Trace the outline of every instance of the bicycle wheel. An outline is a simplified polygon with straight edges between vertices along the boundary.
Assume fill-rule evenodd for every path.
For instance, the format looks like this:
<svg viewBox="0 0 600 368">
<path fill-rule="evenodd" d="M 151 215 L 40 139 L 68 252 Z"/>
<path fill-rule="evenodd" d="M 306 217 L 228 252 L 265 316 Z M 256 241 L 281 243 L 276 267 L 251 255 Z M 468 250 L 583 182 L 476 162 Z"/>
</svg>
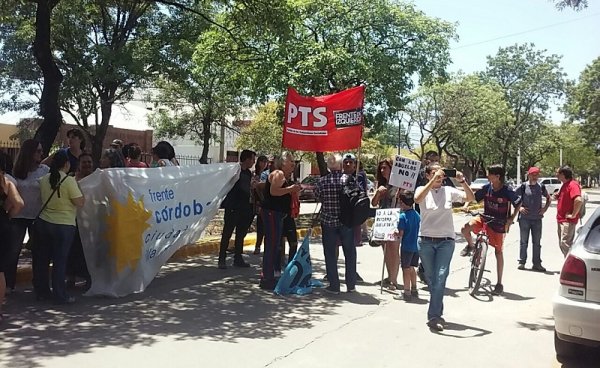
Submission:
<svg viewBox="0 0 600 368">
<path fill-rule="evenodd" d="M 488 245 L 487 241 L 484 239 L 478 239 L 475 245 L 475 249 L 471 258 L 471 268 L 469 278 L 469 293 L 472 297 L 476 293 L 480 286 L 485 267 Z"/>
</svg>

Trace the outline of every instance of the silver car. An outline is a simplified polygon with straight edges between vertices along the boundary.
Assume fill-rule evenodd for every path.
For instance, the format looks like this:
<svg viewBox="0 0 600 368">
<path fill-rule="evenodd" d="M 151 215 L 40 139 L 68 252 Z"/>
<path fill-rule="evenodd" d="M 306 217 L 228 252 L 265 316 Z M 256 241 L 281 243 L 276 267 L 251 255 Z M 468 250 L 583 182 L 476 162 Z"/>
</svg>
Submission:
<svg viewBox="0 0 600 368">
<path fill-rule="evenodd" d="M 587 221 L 579 230 L 572 247 L 566 258 L 560 274 L 560 283 L 558 290 L 553 299 L 553 312 L 555 323 L 555 331 L 554 338 L 556 355 L 563 357 L 577 356 L 582 345 L 600 347 L 600 208 L 597 208 Z"/>
</svg>

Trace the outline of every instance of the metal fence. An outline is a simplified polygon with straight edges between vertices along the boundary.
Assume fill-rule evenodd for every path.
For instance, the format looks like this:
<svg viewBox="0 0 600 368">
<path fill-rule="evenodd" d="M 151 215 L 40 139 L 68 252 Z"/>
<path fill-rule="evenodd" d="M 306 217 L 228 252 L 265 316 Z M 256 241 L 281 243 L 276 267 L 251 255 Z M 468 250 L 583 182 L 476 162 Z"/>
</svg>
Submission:
<svg viewBox="0 0 600 368">
<path fill-rule="evenodd" d="M 179 164 L 183 166 L 187 166 L 200 165 L 200 156 L 188 155 L 176 155 L 175 157 L 179 163 Z M 146 162 L 149 166 L 152 161 L 152 153 L 142 153 L 140 161 Z M 208 164 L 212 163 L 212 158 L 208 158 Z"/>
</svg>

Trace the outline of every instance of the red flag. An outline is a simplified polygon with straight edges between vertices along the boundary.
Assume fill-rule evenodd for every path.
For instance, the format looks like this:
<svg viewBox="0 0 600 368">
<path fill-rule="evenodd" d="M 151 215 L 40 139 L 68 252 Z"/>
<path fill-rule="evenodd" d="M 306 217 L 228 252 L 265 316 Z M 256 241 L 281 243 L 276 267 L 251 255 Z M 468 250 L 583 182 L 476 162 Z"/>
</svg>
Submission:
<svg viewBox="0 0 600 368">
<path fill-rule="evenodd" d="M 364 86 L 359 86 L 331 95 L 315 97 L 307 97 L 299 95 L 293 88 L 289 88 L 286 100 L 285 115 L 282 144 L 284 148 L 295 150 L 326 152 L 347 150 L 360 147 L 362 134 L 363 120 Z"/>
</svg>

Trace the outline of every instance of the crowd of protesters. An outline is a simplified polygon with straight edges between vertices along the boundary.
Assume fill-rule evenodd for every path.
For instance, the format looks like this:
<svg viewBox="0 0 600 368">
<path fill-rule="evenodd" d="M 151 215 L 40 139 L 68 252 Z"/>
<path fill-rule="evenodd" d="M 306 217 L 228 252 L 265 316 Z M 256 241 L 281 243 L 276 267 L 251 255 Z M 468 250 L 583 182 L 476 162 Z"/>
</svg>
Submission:
<svg viewBox="0 0 600 368">
<path fill-rule="evenodd" d="M 455 172 L 454 184 L 447 176 L 435 152 L 428 152 L 415 191 L 400 190 L 391 184 L 392 161 L 385 159 L 378 162 L 375 175 L 378 183 L 370 203 L 373 208 L 401 208 L 394 240 L 369 243 L 382 248 L 388 276 L 380 282 L 391 292 L 403 289 L 395 298 L 410 302 L 419 295 L 416 285 L 417 269 L 420 258 L 430 297 L 426 323 L 432 330 L 441 331 L 446 323 L 443 316 L 443 297 L 456 242 L 452 211 L 454 202 L 484 202 L 484 214 L 494 218 L 495 224 L 487 229 L 497 260 L 497 282 L 493 294 L 503 293 L 502 276 L 504 261 L 502 253 L 503 238 L 518 213 L 522 236 L 519 269 L 525 268 L 529 230 L 534 236 L 534 270 L 543 271 L 539 247 L 541 219 L 551 200 L 545 188 L 537 183 L 538 168 L 529 168 L 530 180 L 515 192 L 505 184 L 505 170 L 499 165 L 491 165 L 486 172 L 489 184 L 474 193 L 461 172 Z M 77 183 L 95 171 L 92 155 L 85 150 L 85 139 L 80 130 L 73 129 L 68 132 L 68 146 L 42 160 L 43 150 L 39 142 L 31 139 L 24 142 L 13 166 L 6 156 L 0 155 L 0 223 L 3 239 L 0 253 L 0 324 L 3 320 L 1 308 L 6 292 L 15 290 L 17 265 L 27 232 L 32 253 L 34 294 L 38 300 L 50 300 L 58 304 L 68 304 L 76 301 L 67 292 L 82 278 L 86 290 L 93 282 L 88 271 L 77 226 L 77 209 L 85 204 L 85 196 Z M 220 206 L 224 211 L 224 221 L 217 265 L 219 269 L 227 269 L 227 253 L 233 253 L 233 267 L 250 267 L 243 255 L 244 238 L 255 220 L 257 233 L 254 254 L 260 254 L 264 242 L 259 287 L 273 291 L 287 261 L 291 262 L 298 248 L 296 219 L 299 215 L 301 186 L 293 178 L 296 162 L 289 151 L 273 157 L 261 156 L 250 150 L 243 150 L 240 155 L 240 176 Z M 366 223 L 350 226 L 342 224 L 341 203 L 344 185 L 352 183 L 367 192 L 366 175 L 352 153 L 330 155 L 327 159 L 328 173 L 318 179 L 315 190 L 316 199 L 321 203 L 320 220 L 328 293 L 337 294 L 341 291 L 338 269 L 339 248 L 344 253 L 346 291 L 352 293 L 362 280 L 357 272 L 357 247 L 369 240 Z M 117 138 L 103 151 L 99 161 L 98 169 L 121 167 L 144 168 L 178 165 L 173 146 L 163 140 L 152 149 L 152 161 L 149 165 L 141 160 L 141 148 L 133 143 L 125 145 Z M 559 201 L 558 221 L 561 250 L 565 253 L 572 242 L 572 225 L 578 219 L 581 202 L 580 186 L 573 180 L 571 168 L 563 167 L 556 172 L 564 187 L 553 197 Z M 481 230 L 481 219 L 475 218 L 464 225 L 461 231 L 468 243 L 461 255 L 468 255 L 473 246 L 471 233 Z M 235 231 L 234 248 L 228 247 Z M 403 278 L 401 287 L 398 282 L 400 270 Z M 546 198 L 545 207 L 541 207 L 542 198 Z M 49 264 L 54 265 L 49 278 Z M 284 255 L 288 241 L 288 257 Z"/>
<path fill-rule="evenodd" d="M 96 170 L 92 154 L 86 150 L 86 141 L 83 133 L 78 128 L 67 131 L 68 145 L 43 158 L 43 147 L 39 141 L 28 139 L 23 142 L 14 163 L 8 155 L 0 154 L 0 232 L 2 236 L 0 247 L 0 324 L 3 320 L 2 311 L 5 295 L 15 291 L 19 258 L 27 235 L 27 247 L 31 250 L 34 294 L 38 301 L 48 300 L 58 304 L 69 304 L 75 302 L 68 290 L 77 286 L 77 279 L 83 280 L 82 290 L 87 290 L 92 282 L 87 266 L 77 226 L 77 209 L 84 205 L 85 195 L 79 188 L 78 182 Z M 178 165 L 173 146 L 165 141 L 158 142 L 152 150 L 152 161 L 150 165 L 140 160 L 142 153 L 140 146 L 134 143 L 124 145 L 121 139 L 115 139 L 107 149 L 103 150 L 97 166 L 98 169 L 126 167 L 139 168 L 157 167 Z"/>
</svg>

